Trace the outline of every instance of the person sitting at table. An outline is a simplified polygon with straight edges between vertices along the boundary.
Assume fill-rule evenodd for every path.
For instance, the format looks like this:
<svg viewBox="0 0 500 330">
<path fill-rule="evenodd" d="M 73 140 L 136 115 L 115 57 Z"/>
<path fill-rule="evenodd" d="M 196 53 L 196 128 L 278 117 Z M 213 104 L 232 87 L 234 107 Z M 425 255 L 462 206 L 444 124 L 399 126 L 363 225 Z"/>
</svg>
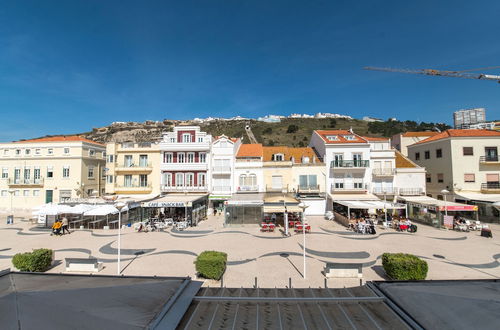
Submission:
<svg viewBox="0 0 500 330">
<path fill-rule="evenodd" d="M 271 222 L 275 223 L 276 221 L 276 217 L 277 217 L 275 213 L 272 213 L 271 218 Z"/>
</svg>

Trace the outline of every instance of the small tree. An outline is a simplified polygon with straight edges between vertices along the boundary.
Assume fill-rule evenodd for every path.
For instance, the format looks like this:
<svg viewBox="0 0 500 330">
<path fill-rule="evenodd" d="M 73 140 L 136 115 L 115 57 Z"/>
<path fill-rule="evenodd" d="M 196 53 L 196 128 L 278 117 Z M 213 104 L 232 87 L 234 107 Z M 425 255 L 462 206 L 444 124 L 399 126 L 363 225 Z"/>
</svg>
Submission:
<svg viewBox="0 0 500 330">
<path fill-rule="evenodd" d="M 292 125 L 289 125 L 287 129 L 287 133 L 294 133 L 298 131 L 299 129 L 300 128 L 296 125 L 294 124 L 290 124 Z"/>
<path fill-rule="evenodd" d="M 335 127 L 337 124 L 337 122 L 335 118 L 331 118 L 330 121 L 330 128 L 335 128 Z"/>
</svg>

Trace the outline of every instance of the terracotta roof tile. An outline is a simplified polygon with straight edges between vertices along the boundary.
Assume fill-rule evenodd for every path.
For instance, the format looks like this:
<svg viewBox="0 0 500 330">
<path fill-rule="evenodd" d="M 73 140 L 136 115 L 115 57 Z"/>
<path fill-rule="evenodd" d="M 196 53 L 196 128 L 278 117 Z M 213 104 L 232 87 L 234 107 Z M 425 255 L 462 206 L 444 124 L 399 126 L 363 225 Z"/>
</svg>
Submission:
<svg viewBox="0 0 500 330">
<path fill-rule="evenodd" d="M 397 150 L 395 150 L 395 156 L 396 156 L 395 160 L 395 164 L 396 168 L 415 168 L 420 167 L 417 165 L 408 158 L 401 153 Z"/>
<path fill-rule="evenodd" d="M 500 132 L 491 130 L 477 129 L 450 129 L 433 136 L 418 142 L 413 145 L 420 144 L 439 140 L 451 137 L 500 137 Z"/>
<path fill-rule="evenodd" d="M 370 142 L 374 142 L 378 141 L 383 142 L 388 142 L 389 140 L 388 138 L 378 137 L 368 137 L 364 136 L 363 138 Z"/>
<path fill-rule="evenodd" d="M 429 137 L 437 135 L 440 132 L 430 131 L 424 131 L 420 132 L 406 132 L 401 135 L 404 137 L 424 137 L 428 136 Z"/>
<path fill-rule="evenodd" d="M 237 158 L 250 157 L 263 157 L 263 148 L 262 144 L 241 144 L 239 148 L 238 152 L 236 156 Z"/>
<path fill-rule="evenodd" d="M 289 161 L 293 158 L 295 163 L 301 163 L 303 157 L 308 157 L 311 163 L 313 162 L 313 158 L 316 156 L 314 150 L 309 147 L 298 147 L 276 146 L 264 146 L 263 149 L 263 153 L 264 161 L 272 161 L 272 156 L 275 154 L 284 154 L 284 161 Z"/>
<path fill-rule="evenodd" d="M 46 137 L 34 139 L 23 140 L 15 141 L 15 143 L 29 143 L 48 142 L 85 142 L 102 146 L 106 146 L 105 145 L 91 140 L 80 136 L 76 136 L 75 135 L 71 136 L 58 136 Z"/>
<path fill-rule="evenodd" d="M 323 139 L 326 144 L 335 144 L 356 143 L 367 143 L 367 140 L 360 136 L 354 133 L 347 130 L 316 130 L 315 133 L 316 133 Z M 337 140 L 331 140 L 327 138 L 329 136 L 337 136 Z M 348 140 L 343 136 L 354 136 L 354 139 L 350 140 Z"/>
</svg>

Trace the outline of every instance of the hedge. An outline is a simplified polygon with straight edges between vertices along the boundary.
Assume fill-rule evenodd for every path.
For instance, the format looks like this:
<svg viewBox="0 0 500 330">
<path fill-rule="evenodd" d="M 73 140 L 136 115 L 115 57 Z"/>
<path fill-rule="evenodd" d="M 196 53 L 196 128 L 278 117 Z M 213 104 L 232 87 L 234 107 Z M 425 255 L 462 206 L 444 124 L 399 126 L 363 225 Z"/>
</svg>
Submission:
<svg viewBox="0 0 500 330">
<path fill-rule="evenodd" d="M 195 264 L 198 275 L 205 278 L 219 280 L 222 276 L 226 268 L 227 254 L 223 252 L 213 251 L 203 251 L 196 259 Z"/>
<path fill-rule="evenodd" d="M 391 278 L 395 280 L 425 280 L 428 270 L 428 266 L 426 261 L 421 259 L 414 255 L 409 254 L 397 253 L 384 253 L 382 256 L 382 261 L 383 267 L 387 275 Z"/>
<path fill-rule="evenodd" d="M 15 267 L 21 271 L 32 272 L 44 272 L 49 269 L 52 264 L 52 259 L 53 251 L 50 249 L 36 249 L 31 252 L 23 253 L 19 253 L 13 256 L 12 262 Z"/>
</svg>

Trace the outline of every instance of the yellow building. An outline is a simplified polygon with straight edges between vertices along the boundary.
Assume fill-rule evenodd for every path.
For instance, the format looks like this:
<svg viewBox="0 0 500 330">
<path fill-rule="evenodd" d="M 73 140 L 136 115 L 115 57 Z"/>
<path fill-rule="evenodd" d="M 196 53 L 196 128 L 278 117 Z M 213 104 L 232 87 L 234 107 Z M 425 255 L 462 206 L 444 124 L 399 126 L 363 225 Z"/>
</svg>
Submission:
<svg viewBox="0 0 500 330">
<path fill-rule="evenodd" d="M 155 195 L 159 195 L 161 191 L 160 176 L 160 163 L 161 165 L 159 144 L 150 142 L 141 142 L 137 143 L 131 142 L 125 142 L 121 143 L 108 143 L 106 147 L 107 156 L 106 163 L 106 194 L 129 195 L 143 195 L 148 194 Z"/>
<path fill-rule="evenodd" d="M 0 143 L 0 168 L 1 172 L 0 187 L 0 209 L 23 209 L 27 210 L 45 203 L 65 201 L 69 199 L 93 197 L 101 195 L 104 191 L 104 185 L 105 145 L 77 136 L 58 136 L 6 143 Z"/>
</svg>

